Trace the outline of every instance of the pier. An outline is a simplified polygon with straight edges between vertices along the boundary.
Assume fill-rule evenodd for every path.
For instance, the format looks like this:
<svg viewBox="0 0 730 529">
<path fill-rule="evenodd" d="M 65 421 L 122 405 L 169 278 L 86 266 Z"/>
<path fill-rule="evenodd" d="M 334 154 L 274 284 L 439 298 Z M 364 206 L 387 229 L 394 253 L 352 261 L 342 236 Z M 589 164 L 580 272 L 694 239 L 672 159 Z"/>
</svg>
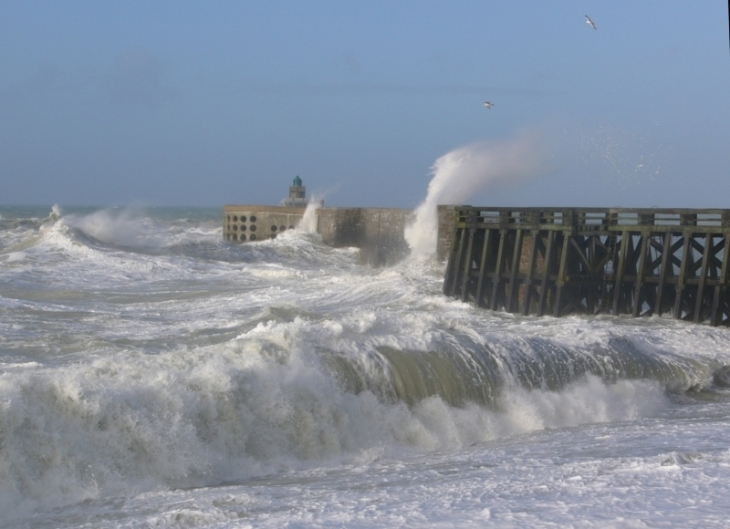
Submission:
<svg viewBox="0 0 730 529">
<path fill-rule="evenodd" d="M 411 215 L 411 210 L 390 208 L 325 208 L 323 200 L 316 200 L 316 230 L 321 236 L 324 243 L 333 247 L 357 247 L 360 251 L 360 261 L 375 267 L 386 266 L 394 264 L 405 257 L 409 250 L 404 234 L 405 226 Z M 301 178 L 297 175 L 289 188 L 289 196 L 283 200 L 279 206 L 251 205 L 225 205 L 223 209 L 223 239 L 231 243 L 246 243 L 273 239 L 288 230 L 295 228 L 303 219 L 306 209 L 314 201 L 306 197 L 306 189 Z M 451 233 L 453 225 L 449 224 L 444 232 Z"/>
<path fill-rule="evenodd" d="M 730 209 L 662 209 L 586 208 L 485 208 L 466 206 L 440 206 L 439 217 L 453 218 L 448 260 L 443 289 L 445 294 L 487 309 L 527 315 L 541 315 L 600 314 L 640 316 L 664 315 L 687 321 L 730 326 L 730 292 L 728 285 L 730 250 Z"/>
<path fill-rule="evenodd" d="M 384 208 L 325 208 L 322 200 L 316 200 L 316 230 L 321 236 L 324 243 L 333 247 L 357 247 L 360 251 L 360 261 L 375 267 L 392 265 L 405 257 L 409 249 L 404 237 L 404 228 L 412 212 L 406 209 Z M 252 205 L 225 205 L 223 209 L 223 239 L 231 243 L 247 243 L 273 239 L 286 231 L 294 228 L 302 221 L 307 207 L 313 200 L 306 198 L 306 189 L 301 178 L 297 175 L 289 189 L 289 196 L 278 206 Z M 444 233 L 451 233 L 453 225 L 449 224 Z M 451 211 L 446 213 L 452 220 Z"/>
</svg>

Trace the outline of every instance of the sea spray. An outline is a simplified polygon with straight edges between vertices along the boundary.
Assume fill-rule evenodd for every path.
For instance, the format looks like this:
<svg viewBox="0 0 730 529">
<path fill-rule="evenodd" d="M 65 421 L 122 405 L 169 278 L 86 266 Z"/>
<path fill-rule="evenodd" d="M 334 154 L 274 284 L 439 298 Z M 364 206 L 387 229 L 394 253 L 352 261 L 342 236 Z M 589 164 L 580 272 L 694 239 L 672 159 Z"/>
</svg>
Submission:
<svg viewBox="0 0 730 529">
<path fill-rule="evenodd" d="M 128 247 L 162 248 L 165 244 L 165 237 L 161 228 L 144 210 L 136 208 L 110 208 L 96 211 L 82 216 L 71 215 L 64 218 L 64 222 L 69 226 L 80 230 L 87 235 L 105 243 Z"/>
<path fill-rule="evenodd" d="M 54 204 L 49 215 L 41 221 L 41 226 L 44 227 L 51 226 L 57 221 L 62 218 L 63 214 L 59 205 L 58 204 Z"/>
<path fill-rule="evenodd" d="M 413 220 L 405 227 L 405 236 L 414 257 L 426 257 L 435 253 L 437 233 L 437 204 L 461 204 L 478 192 L 488 187 L 493 188 L 499 185 L 517 182 L 536 175 L 546 159 L 546 150 L 539 134 L 534 133 L 524 133 L 513 139 L 499 142 L 485 141 L 474 143 L 454 150 L 436 160 L 432 168 L 433 178 L 429 184 L 426 199 L 415 209 Z"/>
<path fill-rule="evenodd" d="M 297 225 L 297 229 L 298 229 L 307 233 L 315 233 L 317 229 L 317 211 L 322 205 L 323 201 L 314 196 L 308 204 L 301 220 Z"/>
</svg>

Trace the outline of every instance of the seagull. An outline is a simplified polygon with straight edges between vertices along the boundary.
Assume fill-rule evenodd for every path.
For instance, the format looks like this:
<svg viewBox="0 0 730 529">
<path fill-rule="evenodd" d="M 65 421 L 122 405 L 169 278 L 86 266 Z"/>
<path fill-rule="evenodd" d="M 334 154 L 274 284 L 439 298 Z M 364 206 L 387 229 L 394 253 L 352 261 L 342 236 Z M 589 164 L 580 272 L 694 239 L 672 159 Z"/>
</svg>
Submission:
<svg viewBox="0 0 730 529">
<path fill-rule="evenodd" d="M 585 15 L 586 20 L 586 24 L 588 24 L 593 27 L 593 29 L 597 30 L 597 27 L 590 17 L 587 15 Z"/>
<path fill-rule="evenodd" d="M 494 106 L 492 102 L 487 101 L 484 103 L 484 107 L 488 109 L 491 109 L 492 106 Z"/>
</svg>

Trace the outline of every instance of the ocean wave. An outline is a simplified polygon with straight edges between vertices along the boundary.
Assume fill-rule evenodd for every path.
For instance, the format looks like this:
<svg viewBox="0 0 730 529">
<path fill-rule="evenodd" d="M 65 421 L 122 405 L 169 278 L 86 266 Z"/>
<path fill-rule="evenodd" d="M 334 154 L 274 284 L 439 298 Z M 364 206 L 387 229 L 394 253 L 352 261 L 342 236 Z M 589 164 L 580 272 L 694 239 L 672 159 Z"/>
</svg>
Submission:
<svg viewBox="0 0 730 529">
<path fill-rule="evenodd" d="M 602 317 L 539 318 L 484 311 L 440 295 L 444 264 L 426 260 L 407 260 L 391 268 L 375 269 L 360 265 L 356 249 L 328 249 L 315 234 L 292 230 L 272 240 L 237 246 L 221 240 L 218 223 L 158 215 L 136 217 L 94 212 L 40 216 L 30 226 L 11 228 L 23 245 L 0 255 L 0 513 L 55 506 L 135 491 L 182 488 L 237 482 L 291 468 L 364 462 L 422 452 L 445 451 L 525 433 L 590 423 L 623 421 L 659 415 L 696 399 L 727 399 L 730 350 L 726 330 L 660 318 L 638 319 Z"/>
<path fill-rule="evenodd" d="M 283 314 L 280 323 L 263 322 L 224 345 L 169 351 L 157 354 L 125 352 L 53 369 L 45 367 L 0 375 L 0 501 L 6 506 L 22 501 L 54 506 L 126 490 L 204 486 L 241 480 L 314 461 L 358 461 L 416 451 L 451 450 L 494 439 L 543 429 L 654 416 L 672 405 L 667 392 L 691 389 L 696 383 L 712 386 L 713 364 L 683 358 L 636 355 L 636 349 L 606 342 L 607 351 L 580 352 L 506 340 L 491 352 L 462 350 L 434 352 L 398 350 L 379 345 L 380 340 L 354 340 L 352 333 L 375 333 L 376 322 L 359 328 L 325 319 L 313 323 L 293 314 Z"/>
</svg>

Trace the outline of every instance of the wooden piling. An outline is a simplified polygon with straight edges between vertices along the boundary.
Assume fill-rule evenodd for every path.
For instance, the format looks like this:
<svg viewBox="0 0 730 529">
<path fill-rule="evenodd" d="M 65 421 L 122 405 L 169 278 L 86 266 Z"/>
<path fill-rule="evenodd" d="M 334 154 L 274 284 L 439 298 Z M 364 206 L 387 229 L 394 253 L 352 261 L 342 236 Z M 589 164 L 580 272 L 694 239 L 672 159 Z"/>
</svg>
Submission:
<svg viewBox="0 0 730 529">
<path fill-rule="evenodd" d="M 530 315 L 605 314 L 638 316 L 665 315 L 694 322 L 730 326 L 730 210 L 693 210 L 601 208 L 482 208 L 458 206 L 454 208 L 455 228 L 444 284 L 444 293 L 484 308 Z"/>
</svg>

